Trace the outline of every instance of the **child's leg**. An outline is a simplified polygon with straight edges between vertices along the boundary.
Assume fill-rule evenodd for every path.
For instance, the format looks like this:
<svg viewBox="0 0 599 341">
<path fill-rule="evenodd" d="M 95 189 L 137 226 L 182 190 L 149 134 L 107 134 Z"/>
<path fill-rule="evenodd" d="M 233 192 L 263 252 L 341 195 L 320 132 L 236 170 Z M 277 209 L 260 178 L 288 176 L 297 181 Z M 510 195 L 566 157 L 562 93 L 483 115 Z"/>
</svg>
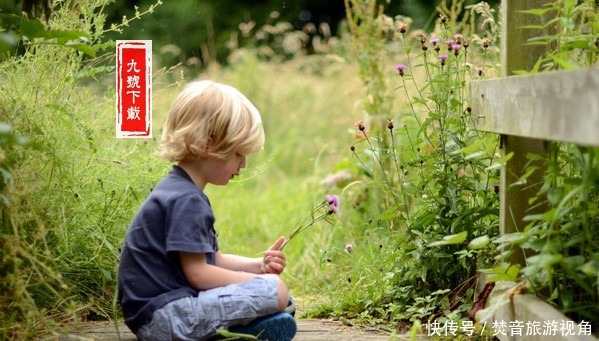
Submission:
<svg viewBox="0 0 599 341">
<path fill-rule="evenodd" d="M 152 321 L 138 331 L 137 336 L 142 340 L 205 340 L 215 335 L 217 329 L 238 325 L 246 324 L 259 317 L 282 311 L 286 308 L 288 302 L 287 289 L 282 281 L 276 276 L 261 276 L 244 282 L 200 292 L 199 296 L 180 299 L 169 303 L 155 312 Z"/>
</svg>

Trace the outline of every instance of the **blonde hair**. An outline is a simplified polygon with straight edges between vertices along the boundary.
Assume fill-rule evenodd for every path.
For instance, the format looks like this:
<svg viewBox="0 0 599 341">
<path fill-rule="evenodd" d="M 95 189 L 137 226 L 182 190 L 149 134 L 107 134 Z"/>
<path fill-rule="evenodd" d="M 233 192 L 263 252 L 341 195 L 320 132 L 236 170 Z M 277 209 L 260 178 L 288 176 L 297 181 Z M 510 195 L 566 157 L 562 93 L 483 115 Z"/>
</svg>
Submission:
<svg viewBox="0 0 599 341">
<path fill-rule="evenodd" d="M 241 92 L 230 86 L 206 80 L 192 82 L 186 86 L 174 101 L 168 116 L 162 138 L 160 156 L 164 159 L 174 162 L 179 162 L 186 158 L 197 156 L 204 151 L 208 155 L 223 159 L 230 157 L 236 152 L 245 155 L 258 152 L 263 148 L 264 140 L 264 132 L 260 115 L 257 109 Z"/>
</svg>

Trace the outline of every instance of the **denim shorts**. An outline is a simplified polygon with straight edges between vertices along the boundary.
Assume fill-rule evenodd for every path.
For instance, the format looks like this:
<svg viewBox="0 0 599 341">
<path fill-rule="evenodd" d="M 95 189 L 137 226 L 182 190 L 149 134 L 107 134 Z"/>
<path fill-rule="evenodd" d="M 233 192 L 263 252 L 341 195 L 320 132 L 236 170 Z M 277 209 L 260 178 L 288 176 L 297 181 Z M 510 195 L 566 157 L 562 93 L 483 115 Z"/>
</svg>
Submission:
<svg viewBox="0 0 599 341">
<path fill-rule="evenodd" d="M 161 308 L 154 312 L 152 321 L 146 325 L 142 326 L 137 332 L 137 337 L 141 340 L 158 340 L 162 341 L 175 340 L 206 340 L 215 335 L 218 328 L 227 328 L 231 326 L 247 324 L 258 317 L 275 313 L 278 309 L 278 285 L 275 277 L 269 276 L 261 276 L 243 282 L 200 292 L 197 297 L 187 297 L 170 302 Z"/>
</svg>

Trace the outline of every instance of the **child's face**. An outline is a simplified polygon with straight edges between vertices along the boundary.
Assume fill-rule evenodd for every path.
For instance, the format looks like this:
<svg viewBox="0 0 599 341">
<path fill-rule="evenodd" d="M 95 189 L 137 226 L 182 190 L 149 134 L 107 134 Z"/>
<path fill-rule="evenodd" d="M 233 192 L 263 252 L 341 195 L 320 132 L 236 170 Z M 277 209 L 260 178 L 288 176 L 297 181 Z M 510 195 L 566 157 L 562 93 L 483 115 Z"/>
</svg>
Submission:
<svg viewBox="0 0 599 341">
<path fill-rule="evenodd" d="M 240 173 L 240 170 L 246 167 L 246 155 L 235 153 L 230 158 L 224 159 L 220 159 L 213 157 L 207 157 L 202 162 L 202 171 L 206 182 L 216 185 L 226 185 L 232 179 Z"/>
</svg>

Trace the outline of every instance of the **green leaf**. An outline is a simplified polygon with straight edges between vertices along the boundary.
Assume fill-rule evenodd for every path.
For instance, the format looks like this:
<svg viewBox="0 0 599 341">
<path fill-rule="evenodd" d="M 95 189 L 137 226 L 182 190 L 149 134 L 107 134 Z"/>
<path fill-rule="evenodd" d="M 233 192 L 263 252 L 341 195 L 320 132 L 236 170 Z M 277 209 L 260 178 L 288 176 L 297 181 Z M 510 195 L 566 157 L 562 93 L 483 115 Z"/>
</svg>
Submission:
<svg viewBox="0 0 599 341">
<path fill-rule="evenodd" d="M 428 245 L 429 247 L 436 246 L 438 246 L 460 244 L 464 242 L 467 236 L 467 231 L 464 231 L 459 233 L 451 235 L 443 236 L 443 240 L 431 243 Z"/>
<path fill-rule="evenodd" d="M 57 38 L 57 39 L 66 41 L 69 40 L 78 40 L 89 41 L 90 35 L 84 32 L 75 30 L 49 30 L 45 32 L 48 39 L 53 38 Z"/>
<path fill-rule="evenodd" d="M 557 35 L 545 35 L 543 36 L 538 36 L 528 39 L 527 44 L 529 44 L 533 42 L 543 42 L 548 43 L 546 42 L 554 41 L 559 39 L 559 36 Z"/>
<path fill-rule="evenodd" d="M 574 48 L 586 49 L 590 48 L 589 42 L 584 40 L 577 40 L 575 41 L 570 41 L 563 44 L 562 47 L 564 49 L 576 49 Z"/>
<path fill-rule="evenodd" d="M 505 263 L 491 269 L 484 269 L 478 270 L 479 272 L 491 275 L 495 275 L 487 278 L 487 282 L 506 281 L 515 281 L 518 277 L 519 272 L 520 268 L 516 265 L 512 265 Z"/>
<path fill-rule="evenodd" d="M 596 278 L 599 274 L 599 263 L 595 261 L 591 260 L 592 261 L 587 262 L 579 267 L 578 266 L 578 270 L 585 274 L 587 276 L 592 278 Z"/>
<path fill-rule="evenodd" d="M 561 262 L 564 266 L 573 268 L 576 267 L 582 266 L 585 260 L 583 256 L 579 255 L 575 256 L 570 256 L 562 259 Z"/>
<path fill-rule="evenodd" d="M 10 49 L 17 45 L 18 39 L 17 35 L 12 32 L 3 32 L 1 33 L 0 34 L 0 52 L 2 52 Z"/>
<path fill-rule="evenodd" d="M 527 262 L 531 265 L 529 267 L 533 266 L 537 266 L 545 268 L 546 267 L 550 267 L 558 263 L 563 259 L 563 255 L 559 254 L 541 254 L 537 255 L 534 255 L 530 257 L 527 258 Z"/>
<path fill-rule="evenodd" d="M 466 160 L 479 159 L 487 155 L 486 154 L 484 151 L 479 151 L 477 152 L 476 152 L 466 156 L 465 159 Z"/>
<path fill-rule="evenodd" d="M 415 103 L 422 104 L 426 104 L 427 102 L 427 101 L 421 98 L 417 97 L 412 97 L 412 99 L 414 102 Z"/>
<path fill-rule="evenodd" d="M 557 205 L 560 201 L 563 196 L 564 192 L 564 188 L 552 188 L 548 190 L 547 198 L 548 196 L 549 202 L 553 205 Z"/>
<path fill-rule="evenodd" d="M 0 185 L 0 189 L 3 189 L 3 184 L 7 184 L 12 178 L 12 176 L 11 172 L 7 169 L 0 165 L 0 180 L 1 178 Z"/>
<path fill-rule="evenodd" d="M 524 25 L 519 27 L 522 29 L 543 29 L 544 27 L 544 25 Z"/>
<path fill-rule="evenodd" d="M 6 134 L 10 133 L 12 129 L 11 125 L 4 122 L 0 122 L 0 134 Z"/>
<path fill-rule="evenodd" d="M 486 235 L 475 238 L 471 241 L 470 242 L 468 245 L 469 248 L 474 249 L 481 249 L 488 245 L 490 242 L 490 238 Z"/>
<path fill-rule="evenodd" d="M 524 233 L 520 232 L 515 232 L 513 233 L 505 234 L 499 238 L 494 241 L 494 243 L 501 244 L 519 244 L 523 242 L 529 240 L 530 236 Z"/>
<path fill-rule="evenodd" d="M 536 16 L 541 16 L 549 12 L 555 10 L 552 8 L 545 8 L 543 9 L 532 9 L 519 11 L 519 12 Z"/>
<path fill-rule="evenodd" d="M 20 32 L 25 36 L 30 39 L 41 37 L 45 37 L 47 32 L 44 27 L 43 23 L 38 19 L 31 20 L 23 21 L 20 26 Z"/>
<path fill-rule="evenodd" d="M 509 153 L 503 156 L 496 160 L 494 164 L 490 166 L 485 169 L 487 171 L 497 169 L 502 167 L 513 157 L 514 153 L 512 152 Z"/>
<path fill-rule="evenodd" d="M 65 46 L 73 48 L 88 55 L 88 56 L 95 57 L 96 54 L 94 48 L 88 45 L 79 43 L 66 43 Z"/>
</svg>

